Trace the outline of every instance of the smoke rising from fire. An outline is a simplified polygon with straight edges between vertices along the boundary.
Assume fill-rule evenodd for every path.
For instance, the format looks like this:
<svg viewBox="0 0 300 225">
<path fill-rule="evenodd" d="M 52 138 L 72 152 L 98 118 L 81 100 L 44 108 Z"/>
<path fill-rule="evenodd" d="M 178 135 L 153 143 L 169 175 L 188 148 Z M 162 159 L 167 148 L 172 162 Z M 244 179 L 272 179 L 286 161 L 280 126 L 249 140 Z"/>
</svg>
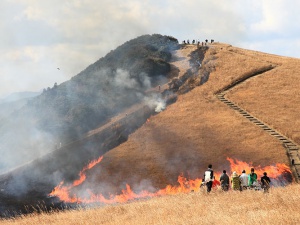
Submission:
<svg viewBox="0 0 300 225">
<path fill-rule="evenodd" d="M 44 90 L 42 94 L 28 101 L 27 105 L 13 114 L 0 128 L 0 149 L 3 156 L 0 160 L 0 173 L 5 173 L 0 176 L 2 193 L 17 199 L 24 199 L 27 194 L 34 192 L 35 199 L 43 199 L 48 192 L 47 188 L 52 188 L 63 180 L 67 183 L 73 180 L 75 187 L 89 184 L 82 184 L 82 180 L 87 178 L 83 170 L 78 179 L 77 174 L 84 165 L 98 156 L 104 154 L 125 141 L 131 133 L 143 124 L 146 118 L 156 111 L 161 111 L 165 106 L 158 86 L 167 82 L 166 76 L 169 70 L 170 51 L 177 47 L 177 40 L 171 37 L 159 35 L 144 35 L 126 43 L 89 66 L 69 81 Z M 151 181 L 147 179 L 138 180 L 133 176 L 133 188 L 144 189 L 145 185 L 151 187 Z M 109 191 L 113 187 L 104 181 L 97 188 Z M 119 189 L 124 188 L 116 184 L 114 188 Z M 142 54 L 142 58 L 137 54 Z M 93 184 L 93 180 L 88 181 Z"/>
<path fill-rule="evenodd" d="M 0 141 L 0 152 L 2 156 L 0 160 L 0 172 L 4 172 L 18 166 L 37 158 L 59 148 L 67 143 L 58 137 L 55 137 L 41 128 L 39 124 L 29 119 L 34 117 L 39 112 L 32 107 L 30 111 L 21 111 L 14 118 L 7 122 L 4 126 L 0 127 Z M 113 106 L 112 110 L 114 114 L 122 112 L 123 109 L 128 107 L 135 102 L 140 102 L 147 105 L 157 112 L 162 111 L 166 105 L 165 101 L 161 96 L 157 89 L 153 92 L 146 93 L 152 87 L 151 78 L 146 73 L 142 72 L 136 77 L 132 77 L 127 70 L 119 68 L 114 71 L 108 68 L 102 68 L 101 70 L 95 71 L 91 79 L 95 79 L 95 83 L 101 85 L 95 87 L 94 98 L 101 105 L 110 107 Z M 75 77 L 65 84 L 67 95 L 69 99 L 81 99 L 75 90 L 79 88 L 90 88 L 88 87 L 80 87 L 84 84 L 80 77 Z M 42 126 L 52 126 L 55 130 L 59 125 L 60 117 L 56 116 L 53 121 L 49 121 L 49 125 L 46 124 Z M 167 82 L 165 76 L 159 76 L 155 79 L 161 82 Z M 116 104 L 118 100 L 119 96 L 129 96 L 125 100 Z M 22 117 L 21 114 L 29 115 L 27 117 Z M 78 137 L 82 136 L 78 133 Z M 94 113 L 100 113 L 96 111 Z"/>
</svg>

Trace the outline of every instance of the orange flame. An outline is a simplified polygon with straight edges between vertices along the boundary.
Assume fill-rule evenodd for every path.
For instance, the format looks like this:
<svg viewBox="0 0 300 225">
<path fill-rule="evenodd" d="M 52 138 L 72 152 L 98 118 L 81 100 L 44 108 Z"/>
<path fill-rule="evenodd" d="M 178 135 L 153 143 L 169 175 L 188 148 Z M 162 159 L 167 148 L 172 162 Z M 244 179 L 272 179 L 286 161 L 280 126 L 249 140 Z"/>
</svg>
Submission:
<svg viewBox="0 0 300 225">
<path fill-rule="evenodd" d="M 100 163 L 103 158 L 103 156 L 100 157 L 96 160 L 95 160 L 90 163 L 80 171 L 79 176 L 80 178 L 79 179 L 74 181 L 73 184 L 73 186 L 77 186 L 84 182 L 86 178 L 86 175 L 84 173 L 85 171 L 90 169 L 94 167 L 96 164 Z"/>
<path fill-rule="evenodd" d="M 259 176 L 263 176 L 263 173 L 266 172 L 270 178 L 274 178 L 275 179 L 281 175 L 287 172 L 287 173 L 291 173 L 291 172 L 290 168 L 286 165 L 281 163 L 277 163 L 276 166 L 269 166 L 263 167 L 259 166 L 253 167 L 252 163 L 250 161 L 249 165 L 248 163 L 237 160 L 227 157 L 227 160 L 230 162 L 231 172 L 235 171 L 239 174 L 244 170 L 248 173 L 250 173 L 251 168 L 253 168 L 255 169 L 255 173 Z"/>
<path fill-rule="evenodd" d="M 131 188 L 130 185 L 126 184 L 126 189 L 122 190 L 121 194 L 115 195 L 111 195 L 108 199 L 101 194 L 94 194 L 91 190 L 86 190 L 86 196 L 90 196 L 84 198 L 74 195 L 71 196 L 70 192 L 72 188 L 84 182 L 86 176 L 84 172 L 90 169 L 96 165 L 96 164 L 100 163 L 103 157 L 99 157 L 98 160 L 93 161 L 87 166 L 83 168 L 79 175 L 80 177 L 78 180 L 74 181 L 72 185 L 64 186 L 64 182 L 61 182 L 50 194 L 50 196 L 56 196 L 62 201 L 70 203 L 92 203 L 99 202 L 108 204 L 115 203 L 123 203 L 134 199 L 167 195 L 172 195 L 180 193 L 188 193 L 192 191 L 198 192 L 201 189 L 202 179 L 198 178 L 194 180 L 186 178 L 182 175 L 178 175 L 178 180 L 179 185 L 171 186 L 173 185 L 167 185 L 165 188 L 153 193 L 145 190 L 139 193 L 135 193 Z M 264 173 L 262 172 L 267 172 L 270 178 L 276 179 L 284 173 L 291 173 L 290 168 L 284 164 L 279 164 L 279 163 L 274 166 L 260 167 L 262 166 L 255 167 L 255 171 L 259 177 Z M 228 157 L 227 159 L 230 163 L 231 172 L 236 171 L 241 171 L 244 169 L 249 172 L 252 167 L 252 163 L 248 163 L 233 159 Z M 217 172 L 215 175 L 215 179 L 213 183 L 213 187 L 216 187 L 220 185 L 219 178 L 221 174 Z"/>
<path fill-rule="evenodd" d="M 78 200 L 78 198 L 73 196 L 74 197 L 70 197 L 69 191 L 74 187 L 79 185 L 84 182 L 86 178 L 85 171 L 90 169 L 94 167 L 96 164 L 100 163 L 103 158 L 103 156 L 100 156 L 98 159 L 91 162 L 80 171 L 79 175 L 79 179 L 75 180 L 72 185 L 67 186 L 63 186 L 64 182 L 65 181 L 60 182 L 60 184 L 56 187 L 54 189 L 49 195 L 52 196 L 56 196 L 61 200 L 65 202 L 77 202 Z"/>
</svg>

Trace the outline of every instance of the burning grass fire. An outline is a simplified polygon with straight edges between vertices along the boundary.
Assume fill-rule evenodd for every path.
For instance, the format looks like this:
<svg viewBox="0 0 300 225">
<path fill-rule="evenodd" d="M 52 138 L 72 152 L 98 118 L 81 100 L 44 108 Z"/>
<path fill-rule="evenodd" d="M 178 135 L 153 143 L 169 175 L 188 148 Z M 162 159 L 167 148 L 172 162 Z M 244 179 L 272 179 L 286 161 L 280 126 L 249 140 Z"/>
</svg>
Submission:
<svg viewBox="0 0 300 225">
<path fill-rule="evenodd" d="M 84 182 L 86 178 L 85 171 L 86 171 L 92 168 L 97 164 L 100 163 L 104 156 L 100 156 L 97 160 L 93 161 L 85 167 L 82 170 L 79 174 L 79 179 L 68 185 L 64 185 L 63 180 L 48 196 L 56 196 L 62 201 L 69 203 L 103 203 L 107 204 L 114 203 L 123 203 L 135 199 L 158 196 L 169 195 L 180 193 L 188 193 L 193 191 L 195 192 L 200 191 L 201 186 L 202 182 L 202 178 L 198 178 L 193 180 L 186 178 L 182 175 L 178 175 L 178 185 L 174 186 L 168 185 L 163 189 L 159 190 L 156 192 L 150 192 L 145 190 L 138 193 L 134 193 L 131 188 L 129 184 L 126 184 L 126 189 L 122 190 L 122 194 L 112 195 L 108 198 L 105 197 L 101 194 L 93 194 L 90 190 L 86 190 L 85 196 L 90 196 L 88 197 L 81 197 L 75 194 L 71 194 L 72 188 L 76 187 Z M 284 164 L 277 163 L 276 165 L 263 167 L 259 166 L 255 167 L 255 171 L 260 178 L 263 174 L 263 172 L 267 172 L 274 186 L 281 186 L 291 181 L 291 171 L 289 167 Z M 252 167 L 252 163 L 248 163 L 227 157 L 230 164 L 230 174 L 234 171 L 240 172 L 244 169 L 249 172 Z M 215 188 L 220 185 L 219 180 L 221 173 L 215 172 L 215 180 L 213 184 Z"/>
</svg>

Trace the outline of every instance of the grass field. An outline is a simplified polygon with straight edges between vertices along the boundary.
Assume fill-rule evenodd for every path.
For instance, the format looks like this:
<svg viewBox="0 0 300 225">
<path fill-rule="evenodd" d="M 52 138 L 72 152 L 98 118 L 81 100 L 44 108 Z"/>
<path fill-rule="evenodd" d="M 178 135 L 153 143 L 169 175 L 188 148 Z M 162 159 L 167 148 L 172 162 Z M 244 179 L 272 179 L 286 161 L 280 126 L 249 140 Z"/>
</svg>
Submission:
<svg viewBox="0 0 300 225">
<path fill-rule="evenodd" d="M 34 225 L 51 224 L 56 225 L 95 224 L 119 225 L 120 224 L 133 224 L 146 225 L 159 224 L 163 225 L 168 224 L 188 225 L 199 224 L 300 224 L 300 214 L 298 212 L 300 205 L 300 189 L 299 185 L 291 185 L 284 188 L 271 188 L 269 193 L 265 194 L 260 191 L 230 191 L 225 193 L 217 189 L 208 195 L 203 189 L 202 191 L 188 194 L 180 194 L 136 201 L 129 203 L 106 206 L 101 208 L 72 210 L 68 211 L 37 214 L 28 215 L 23 217 L 9 220 L 1 220 L 0 223 L 4 225 L 10 225 L 14 224 L 23 225 Z"/>
</svg>

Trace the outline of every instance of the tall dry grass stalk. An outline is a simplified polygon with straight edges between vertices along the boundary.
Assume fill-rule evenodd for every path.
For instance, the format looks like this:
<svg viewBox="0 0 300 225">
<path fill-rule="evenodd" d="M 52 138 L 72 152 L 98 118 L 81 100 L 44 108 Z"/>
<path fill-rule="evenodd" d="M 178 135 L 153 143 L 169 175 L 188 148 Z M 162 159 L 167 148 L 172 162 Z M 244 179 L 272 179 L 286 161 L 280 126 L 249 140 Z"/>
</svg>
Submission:
<svg viewBox="0 0 300 225">
<path fill-rule="evenodd" d="M 73 224 L 125 224 L 136 224 L 140 225 L 147 224 L 176 224 L 181 225 L 186 224 L 190 225 L 195 224 L 284 224 L 300 224 L 300 218 L 299 210 L 300 202 L 300 186 L 295 184 L 282 188 L 271 188 L 269 193 L 265 194 L 260 191 L 243 191 L 245 192 L 231 191 L 225 193 L 219 190 L 213 192 L 208 195 L 204 190 L 194 193 L 160 197 L 123 204 L 112 205 L 100 208 L 75 210 L 60 212 L 36 214 L 29 215 L 14 219 L 0 221 L 4 225 L 16 224 L 21 225 L 26 225 L 57 224 L 62 225 Z"/>
</svg>

